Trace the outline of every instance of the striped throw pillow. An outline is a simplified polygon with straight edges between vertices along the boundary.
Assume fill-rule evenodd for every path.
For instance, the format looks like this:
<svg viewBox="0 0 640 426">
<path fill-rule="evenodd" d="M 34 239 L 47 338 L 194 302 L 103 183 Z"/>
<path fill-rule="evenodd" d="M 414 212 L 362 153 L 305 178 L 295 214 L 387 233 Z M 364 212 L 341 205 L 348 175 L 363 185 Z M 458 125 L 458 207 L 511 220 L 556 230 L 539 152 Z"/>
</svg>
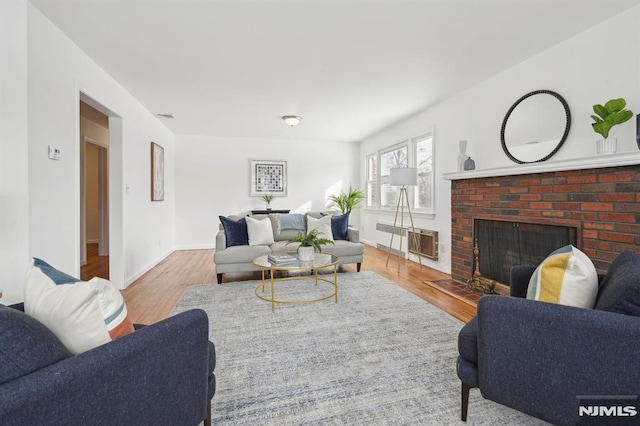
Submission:
<svg viewBox="0 0 640 426">
<path fill-rule="evenodd" d="M 538 266 L 530 280 L 526 298 L 546 302 L 585 308 L 594 308 L 598 290 L 598 278 L 596 269 L 591 260 L 581 251 L 572 245 L 568 245 L 554 251 Z"/>
<path fill-rule="evenodd" d="M 129 317 L 124 300 L 119 290 L 107 280 L 97 277 L 84 282 L 56 269 L 42 260 L 33 258 L 27 276 L 24 289 L 24 300 L 25 312 L 42 323 L 54 333 L 70 351 L 75 354 L 83 352 L 128 334 L 134 331 L 133 325 Z"/>
</svg>

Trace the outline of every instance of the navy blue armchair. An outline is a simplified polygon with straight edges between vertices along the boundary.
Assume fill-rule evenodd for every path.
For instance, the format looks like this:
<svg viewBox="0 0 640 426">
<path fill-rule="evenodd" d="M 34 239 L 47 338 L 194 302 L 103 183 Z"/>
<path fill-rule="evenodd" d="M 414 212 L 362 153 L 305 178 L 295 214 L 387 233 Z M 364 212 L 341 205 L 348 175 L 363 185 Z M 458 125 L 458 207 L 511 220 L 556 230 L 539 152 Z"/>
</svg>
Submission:
<svg viewBox="0 0 640 426">
<path fill-rule="evenodd" d="M 462 396 L 461 419 L 466 422 L 470 388 L 479 388 L 483 397 L 555 424 L 574 425 L 580 418 L 580 406 L 585 397 L 607 396 L 615 398 L 625 398 L 637 407 L 640 391 L 640 255 L 627 251 L 616 259 L 601 282 L 595 309 L 584 309 L 529 300 L 525 299 L 529 280 L 535 268 L 530 266 L 514 267 L 511 271 L 510 285 L 512 297 L 498 296 L 485 296 L 479 301 L 477 315 L 459 332 L 457 372 L 462 382 Z"/>
<path fill-rule="evenodd" d="M 0 305 L 0 360 L 4 365 L 0 366 L 0 423 L 4 425 L 179 425 L 210 424 L 210 402 L 215 392 L 215 349 L 208 339 L 208 318 L 203 310 L 190 310 L 154 324 L 142 327 L 131 334 L 78 355 L 71 355 L 47 328 L 22 312 Z"/>
</svg>

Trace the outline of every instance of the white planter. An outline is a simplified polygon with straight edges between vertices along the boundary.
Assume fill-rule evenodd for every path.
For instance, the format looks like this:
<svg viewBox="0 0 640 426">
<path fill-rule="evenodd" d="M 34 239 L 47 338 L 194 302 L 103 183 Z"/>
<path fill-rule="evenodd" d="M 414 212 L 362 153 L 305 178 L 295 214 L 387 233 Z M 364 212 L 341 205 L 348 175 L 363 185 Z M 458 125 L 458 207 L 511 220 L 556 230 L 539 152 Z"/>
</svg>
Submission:
<svg viewBox="0 0 640 426">
<path fill-rule="evenodd" d="M 604 154 L 615 153 L 617 150 L 617 138 L 609 138 L 605 139 L 601 139 L 596 141 L 597 154 Z"/>
<path fill-rule="evenodd" d="M 300 261 L 313 261 L 314 259 L 314 248 L 312 247 L 299 247 L 298 250 L 298 256 Z"/>
</svg>

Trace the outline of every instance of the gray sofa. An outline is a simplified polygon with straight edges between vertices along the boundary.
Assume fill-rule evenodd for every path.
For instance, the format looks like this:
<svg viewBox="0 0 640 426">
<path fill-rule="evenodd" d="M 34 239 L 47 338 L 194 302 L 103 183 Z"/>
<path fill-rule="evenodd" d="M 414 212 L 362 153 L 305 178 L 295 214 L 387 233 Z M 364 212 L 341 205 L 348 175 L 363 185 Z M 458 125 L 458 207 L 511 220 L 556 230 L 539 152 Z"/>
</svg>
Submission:
<svg viewBox="0 0 640 426">
<path fill-rule="evenodd" d="M 247 216 L 260 220 L 268 217 L 271 221 L 273 231 L 274 243 L 269 245 L 239 245 L 228 247 L 225 231 L 221 223 L 216 238 L 216 248 L 214 256 L 218 284 L 222 283 L 224 273 L 230 273 L 256 271 L 261 269 L 253 264 L 253 260 L 259 256 L 274 252 L 295 251 L 299 247 L 298 243 L 287 244 L 289 240 L 300 233 L 300 230 L 290 229 L 281 229 L 278 225 L 279 214 L 262 215 L 241 214 L 227 216 L 232 220 L 237 221 Z M 330 244 L 323 246 L 323 252 L 340 257 L 340 264 L 356 263 L 358 273 L 363 259 L 364 247 L 359 241 L 359 230 L 349 227 L 347 231 L 347 240 L 335 240 L 335 244 Z M 305 214 L 305 222 L 306 224 L 306 214 L 315 218 L 320 218 L 329 214 L 335 214 L 335 212 L 310 212 Z"/>
</svg>

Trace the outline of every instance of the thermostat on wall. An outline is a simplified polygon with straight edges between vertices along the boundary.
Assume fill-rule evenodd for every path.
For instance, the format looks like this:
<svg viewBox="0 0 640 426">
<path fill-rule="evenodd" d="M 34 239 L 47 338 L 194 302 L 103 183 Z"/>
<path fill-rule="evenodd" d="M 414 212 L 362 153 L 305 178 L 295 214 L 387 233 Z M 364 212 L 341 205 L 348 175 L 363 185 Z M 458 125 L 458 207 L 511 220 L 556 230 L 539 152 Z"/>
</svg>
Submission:
<svg viewBox="0 0 640 426">
<path fill-rule="evenodd" d="M 49 145 L 48 148 L 48 155 L 49 159 L 56 160 L 61 160 L 62 158 L 62 154 L 60 149 Z"/>
</svg>

